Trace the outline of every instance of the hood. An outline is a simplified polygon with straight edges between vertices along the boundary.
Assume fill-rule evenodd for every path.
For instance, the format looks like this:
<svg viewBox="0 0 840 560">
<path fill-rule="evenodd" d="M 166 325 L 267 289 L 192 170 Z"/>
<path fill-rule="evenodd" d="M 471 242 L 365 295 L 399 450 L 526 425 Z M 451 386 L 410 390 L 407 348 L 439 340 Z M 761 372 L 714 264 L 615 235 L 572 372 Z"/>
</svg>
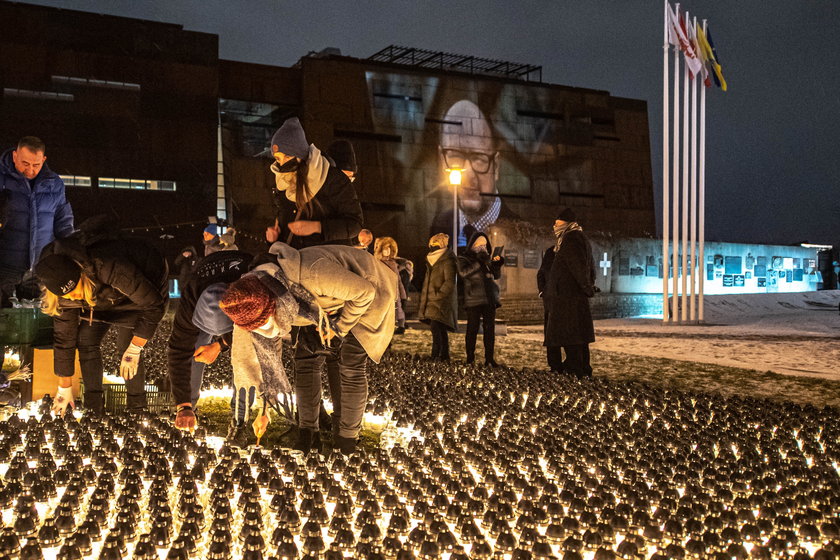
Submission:
<svg viewBox="0 0 840 560">
<path fill-rule="evenodd" d="M 282 269 L 288 279 L 296 284 L 300 284 L 301 264 L 301 256 L 298 250 L 282 242 L 275 242 L 269 249 L 269 253 L 277 256 L 277 263 Z"/>
<path fill-rule="evenodd" d="M 197 252 L 194 246 L 185 246 L 187 247 L 183 247 L 180 251 L 179 254 L 181 254 L 187 251 L 192 252 L 193 256 L 197 256 Z"/>
<path fill-rule="evenodd" d="M 232 331 L 233 327 L 233 323 L 230 319 L 219 307 L 219 302 L 223 297 L 228 286 L 223 283 L 216 283 L 210 285 L 203 291 L 198 300 L 195 307 L 192 320 L 193 324 L 201 330 L 213 336 L 220 336 Z"/>
<path fill-rule="evenodd" d="M 0 172 L 7 174 L 20 179 L 25 179 L 23 175 L 16 170 L 12 155 L 14 148 L 10 148 L 0 155 Z M 45 162 L 35 179 L 53 175 L 53 173 Z"/>
<path fill-rule="evenodd" d="M 493 248 L 489 238 L 485 233 L 481 232 L 474 232 L 471 236 L 468 242 L 467 247 L 467 251 L 472 251 L 472 247 L 474 243 L 479 237 L 483 237 L 486 241 L 487 247 L 487 252 L 492 255 Z"/>
</svg>

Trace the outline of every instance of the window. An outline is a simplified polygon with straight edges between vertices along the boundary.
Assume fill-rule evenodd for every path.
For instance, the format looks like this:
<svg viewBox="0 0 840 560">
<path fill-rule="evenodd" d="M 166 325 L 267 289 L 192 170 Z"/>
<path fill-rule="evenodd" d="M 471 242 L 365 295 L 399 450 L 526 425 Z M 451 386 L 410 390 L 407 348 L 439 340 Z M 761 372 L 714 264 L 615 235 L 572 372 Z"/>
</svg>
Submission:
<svg viewBox="0 0 840 560">
<path fill-rule="evenodd" d="M 60 93 L 44 91 L 37 91 L 13 88 L 4 88 L 3 91 L 4 96 L 47 100 L 66 101 L 74 101 L 74 96 L 71 94 Z"/>
<path fill-rule="evenodd" d="M 53 83 L 58 83 L 76 85 L 98 87 L 102 88 L 117 89 L 132 91 L 140 91 L 141 87 L 140 84 L 135 83 L 93 79 L 56 75 L 51 76 Z"/>
<path fill-rule="evenodd" d="M 140 190 L 176 191 L 176 181 L 137 179 L 111 178 L 101 177 L 98 180 L 98 187 L 103 188 L 129 189 Z"/>
<path fill-rule="evenodd" d="M 85 187 L 91 187 L 92 182 L 91 177 L 87 176 L 63 175 L 58 175 L 62 180 L 66 186 Z"/>
</svg>

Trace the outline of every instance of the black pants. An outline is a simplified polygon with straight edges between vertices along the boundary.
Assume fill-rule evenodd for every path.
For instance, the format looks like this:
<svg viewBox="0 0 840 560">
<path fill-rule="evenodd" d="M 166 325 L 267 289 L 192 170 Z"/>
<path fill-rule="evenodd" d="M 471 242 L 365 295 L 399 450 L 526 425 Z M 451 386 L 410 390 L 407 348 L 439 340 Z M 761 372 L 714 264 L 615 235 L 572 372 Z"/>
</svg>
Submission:
<svg viewBox="0 0 840 560">
<path fill-rule="evenodd" d="M 496 309 L 494 305 L 486 305 L 467 307 L 467 324 L 465 340 L 465 349 L 467 362 L 473 362 L 475 357 L 475 350 L 480 322 L 483 326 L 483 339 L 485 362 L 494 362 L 495 326 L 495 319 Z"/>
<path fill-rule="evenodd" d="M 431 319 L 430 325 L 432 336 L 432 344 L 431 355 L 432 359 L 436 359 L 449 360 L 450 356 L 449 349 L 448 328 L 444 323 L 432 320 Z"/>
<path fill-rule="evenodd" d="M 592 377 L 592 369 L 590 363 L 590 353 L 588 344 L 580 344 L 582 345 L 558 346 L 546 346 L 548 363 L 550 370 L 573 375 L 579 378 L 588 377 Z M 566 361 L 561 357 L 564 350 L 566 355 Z"/>
<path fill-rule="evenodd" d="M 546 346 L 548 366 L 550 370 L 561 373 L 564 372 L 564 368 L 562 352 L 562 346 Z"/>
<path fill-rule="evenodd" d="M 588 344 L 565 346 L 563 348 L 566 354 L 566 359 L 564 363 L 564 369 L 566 373 L 573 375 L 579 378 L 592 377 L 592 369 L 590 363 L 590 353 Z"/>
<path fill-rule="evenodd" d="M 103 389 L 103 373 L 104 369 L 100 344 L 112 324 L 96 321 L 91 324 L 87 322 L 80 323 L 78 332 L 77 347 L 84 385 L 84 407 L 100 414 L 104 410 Z M 141 357 L 136 375 L 126 382 L 127 398 L 125 407 L 129 410 L 145 409 L 147 403 L 145 389 L 145 360 Z M 133 337 L 133 329 L 129 327 L 117 326 L 117 355 L 120 360 L 123 353 L 128 347 Z"/>
<path fill-rule="evenodd" d="M 298 408 L 300 427 L 317 430 L 322 393 L 321 378 L 322 365 L 327 361 L 328 380 L 336 414 L 333 418 L 333 422 L 338 422 L 338 435 L 349 438 L 358 437 L 367 403 L 367 382 L 366 371 L 367 353 L 351 332 L 344 339 L 334 353 L 327 356 L 322 353 L 315 353 L 313 347 L 298 343 L 295 352 L 296 399 Z"/>
</svg>

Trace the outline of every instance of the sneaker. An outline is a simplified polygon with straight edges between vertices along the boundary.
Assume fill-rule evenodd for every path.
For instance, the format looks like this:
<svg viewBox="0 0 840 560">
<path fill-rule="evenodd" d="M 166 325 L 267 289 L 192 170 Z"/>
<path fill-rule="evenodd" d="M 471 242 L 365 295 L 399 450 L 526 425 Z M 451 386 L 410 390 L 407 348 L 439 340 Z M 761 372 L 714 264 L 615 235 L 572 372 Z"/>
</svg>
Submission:
<svg viewBox="0 0 840 560">
<path fill-rule="evenodd" d="M 233 446 L 245 449 L 248 445 L 250 434 L 248 424 L 239 424 L 231 423 L 229 426 L 225 441 L 232 446 Z"/>
</svg>

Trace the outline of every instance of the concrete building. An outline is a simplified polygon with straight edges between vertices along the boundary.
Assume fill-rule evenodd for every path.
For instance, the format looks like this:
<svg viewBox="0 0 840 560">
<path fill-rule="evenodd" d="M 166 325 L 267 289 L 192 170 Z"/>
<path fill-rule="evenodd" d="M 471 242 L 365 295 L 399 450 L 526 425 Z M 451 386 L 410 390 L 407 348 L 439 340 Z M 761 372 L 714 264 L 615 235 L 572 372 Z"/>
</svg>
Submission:
<svg viewBox="0 0 840 560">
<path fill-rule="evenodd" d="M 0 148 L 13 147 L 21 136 L 36 135 L 46 142 L 49 167 L 63 176 L 78 223 L 95 214 L 112 214 L 126 228 L 137 228 L 136 234 L 155 240 L 172 257 L 185 244 L 199 245 L 201 231 L 208 215 L 215 215 L 215 192 L 218 113 L 218 36 L 188 31 L 177 25 L 0 1 L 0 18 L 4 29 L 0 37 Z"/>
</svg>

